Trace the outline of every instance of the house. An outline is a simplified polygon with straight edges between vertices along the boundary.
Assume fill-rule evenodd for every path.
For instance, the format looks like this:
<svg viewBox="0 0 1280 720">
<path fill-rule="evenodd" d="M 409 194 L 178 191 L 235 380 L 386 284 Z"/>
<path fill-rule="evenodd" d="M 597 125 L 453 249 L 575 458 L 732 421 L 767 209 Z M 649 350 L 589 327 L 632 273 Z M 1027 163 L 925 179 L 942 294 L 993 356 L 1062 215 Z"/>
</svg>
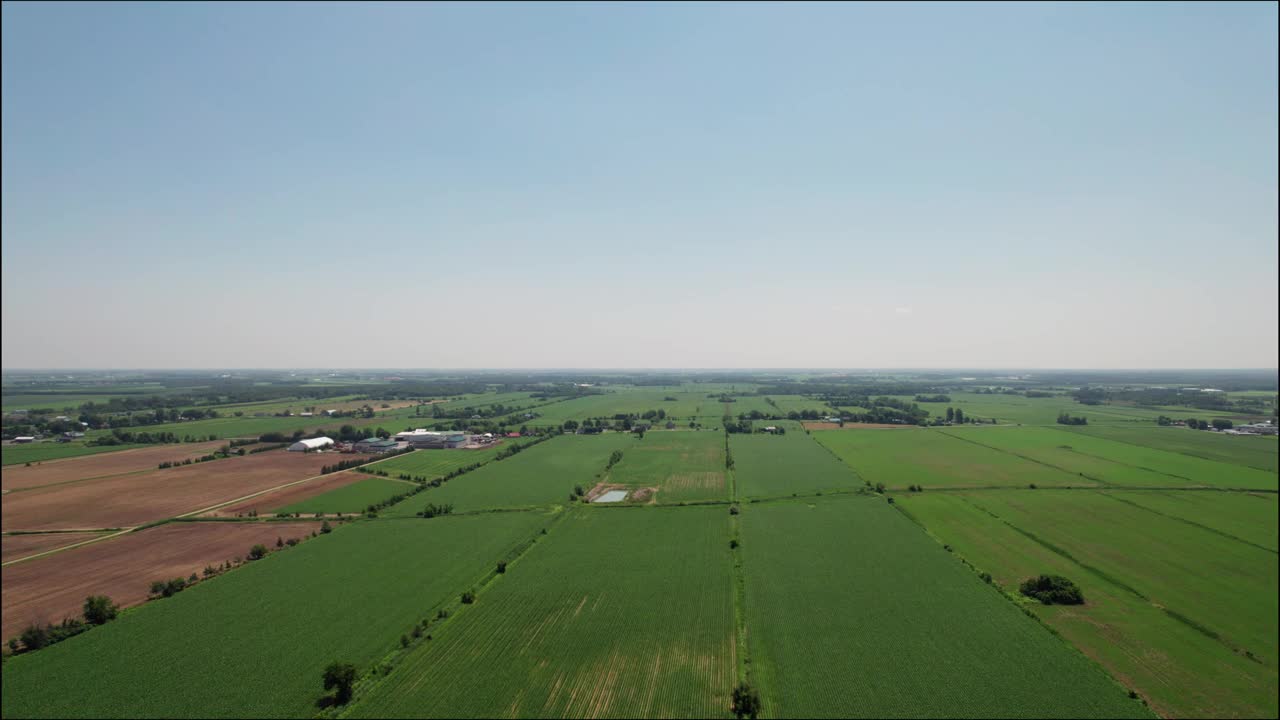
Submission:
<svg viewBox="0 0 1280 720">
<path fill-rule="evenodd" d="M 329 446 L 334 445 L 334 441 L 330 438 L 326 437 L 320 437 L 318 438 L 306 439 L 300 440 L 289 446 L 288 451 L 295 452 L 304 452 L 316 450 Z"/>
<path fill-rule="evenodd" d="M 19 436 L 14 438 L 13 439 L 12 443 L 31 443 L 36 439 L 32 436 Z"/>
<path fill-rule="evenodd" d="M 358 453 L 386 453 L 400 448 L 401 444 L 392 439 L 366 438 L 355 443 L 353 447 L 354 451 Z"/>
</svg>

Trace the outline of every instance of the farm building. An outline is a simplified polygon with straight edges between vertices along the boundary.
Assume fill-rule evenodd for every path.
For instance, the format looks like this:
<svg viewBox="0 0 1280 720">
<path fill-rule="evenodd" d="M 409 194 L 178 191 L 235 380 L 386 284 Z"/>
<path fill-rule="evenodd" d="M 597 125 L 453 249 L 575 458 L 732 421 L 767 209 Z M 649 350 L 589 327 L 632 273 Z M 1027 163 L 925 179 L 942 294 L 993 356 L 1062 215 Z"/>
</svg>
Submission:
<svg viewBox="0 0 1280 720">
<path fill-rule="evenodd" d="M 295 452 L 305 452 L 322 448 L 333 445 L 334 441 L 327 437 L 319 437 L 321 438 L 304 439 L 294 443 L 288 449 L 288 451 Z"/>
<path fill-rule="evenodd" d="M 466 445 L 468 440 L 467 436 L 461 433 L 428 431 L 424 429 L 415 429 L 417 430 L 403 432 L 394 436 L 395 440 L 405 442 L 416 448 L 457 448 Z"/>
<path fill-rule="evenodd" d="M 386 453 L 397 449 L 401 447 L 400 443 L 390 439 L 370 438 L 366 438 L 355 443 L 353 448 L 356 453 Z"/>
<path fill-rule="evenodd" d="M 30 443 L 34 441 L 36 437 L 30 436 L 19 436 L 14 438 L 13 439 L 12 443 Z"/>
</svg>

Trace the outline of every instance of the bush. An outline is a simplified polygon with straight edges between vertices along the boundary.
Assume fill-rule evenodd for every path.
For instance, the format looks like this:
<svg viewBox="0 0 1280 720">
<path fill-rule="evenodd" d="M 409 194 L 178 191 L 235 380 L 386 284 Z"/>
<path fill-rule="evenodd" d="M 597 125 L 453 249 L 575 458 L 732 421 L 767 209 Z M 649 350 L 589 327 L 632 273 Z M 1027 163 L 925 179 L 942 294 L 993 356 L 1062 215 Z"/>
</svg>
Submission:
<svg viewBox="0 0 1280 720">
<path fill-rule="evenodd" d="M 989 584 L 993 584 L 993 579 L 992 575 L 988 572 L 981 572 L 980 577 L 985 583 Z"/>
<path fill-rule="evenodd" d="M 263 558 L 267 553 L 266 545 L 258 544 L 252 547 L 248 556 L 250 560 L 257 560 Z"/>
<path fill-rule="evenodd" d="M 328 666 L 323 674 L 324 690 L 336 689 L 334 704 L 345 704 L 351 699 L 353 686 L 356 676 L 356 671 L 354 666 L 348 663 L 333 663 Z"/>
<path fill-rule="evenodd" d="M 23 646 L 26 651 L 31 651 L 40 649 L 46 646 L 49 642 L 49 637 L 47 631 L 43 627 L 36 625 L 32 625 L 27 627 L 22 633 L 20 637 Z"/>
<path fill-rule="evenodd" d="M 332 528 L 326 519 L 322 524 L 320 531 L 323 535 L 332 532 Z"/>
<path fill-rule="evenodd" d="M 1054 575 L 1041 575 L 1036 578 L 1029 579 L 1023 582 L 1020 587 L 1021 594 L 1034 598 L 1047 605 L 1057 604 L 1076 605 L 1084 603 L 1083 595 L 1074 582 L 1062 576 Z"/>
<path fill-rule="evenodd" d="M 465 591 L 461 596 L 461 602 L 464 604 L 473 604 L 475 600 L 475 594 L 471 591 Z"/>
<path fill-rule="evenodd" d="M 83 608 L 83 614 L 86 622 L 95 625 L 105 624 L 116 617 L 118 613 L 118 608 L 109 597 L 100 595 L 86 597 Z"/>
<path fill-rule="evenodd" d="M 736 539 L 731 539 L 730 544 L 730 548 L 733 549 L 737 549 L 740 545 L 739 541 Z"/>
<path fill-rule="evenodd" d="M 499 574 L 505 574 L 507 566 L 507 561 L 501 561 L 497 563 L 496 572 Z"/>
<path fill-rule="evenodd" d="M 759 694 L 748 683 L 739 683 L 732 693 L 732 711 L 739 720 L 745 717 L 757 718 L 761 705 Z"/>
</svg>

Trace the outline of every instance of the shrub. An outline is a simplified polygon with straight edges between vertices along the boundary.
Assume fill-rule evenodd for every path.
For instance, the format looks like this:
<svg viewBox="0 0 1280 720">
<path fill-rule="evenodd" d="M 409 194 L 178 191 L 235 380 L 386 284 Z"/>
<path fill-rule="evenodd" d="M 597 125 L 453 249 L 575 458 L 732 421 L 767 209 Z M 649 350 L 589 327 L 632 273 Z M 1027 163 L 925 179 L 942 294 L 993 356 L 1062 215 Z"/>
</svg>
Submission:
<svg viewBox="0 0 1280 720">
<path fill-rule="evenodd" d="M 981 572 L 980 577 L 985 583 L 989 584 L 993 584 L 993 579 L 992 575 L 988 572 Z"/>
<path fill-rule="evenodd" d="M 48 644 L 49 640 L 48 632 L 42 627 L 38 625 L 30 625 L 22 633 L 20 637 L 23 646 L 26 651 L 37 650 L 44 647 Z"/>
<path fill-rule="evenodd" d="M 86 622 L 95 625 L 101 625 L 115 618 L 118 613 L 118 608 L 109 597 L 100 595 L 86 597 L 83 608 L 83 614 Z"/>
<path fill-rule="evenodd" d="M 740 545 L 739 541 L 736 539 L 731 539 L 730 543 L 730 547 L 731 549 L 735 549 L 739 547 Z"/>
<path fill-rule="evenodd" d="M 326 519 L 322 524 L 320 531 L 321 533 L 326 534 L 332 532 L 332 528 Z"/>
<path fill-rule="evenodd" d="M 739 683 L 732 693 L 732 711 L 739 720 L 745 717 L 757 718 L 761 705 L 759 694 L 748 683 Z"/>
<path fill-rule="evenodd" d="M 323 674 L 324 690 L 336 689 L 334 704 L 345 704 L 351 699 L 353 686 L 356 676 L 356 671 L 354 666 L 348 663 L 333 663 L 326 668 Z"/>
<path fill-rule="evenodd" d="M 1084 600 L 1082 593 L 1075 583 L 1067 578 L 1057 575 L 1042 575 L 1025 581 L 1020 586 L 1020 594 L 1037 599 L 1045 605 L 1060 604 L 1072 605 L 1083 604 Z"/>
<path fill-rule="evenodd" d="M 255 544 L 251 549 L 248 556 L 250 560 L 255 560 L 260 559 L 267 554 L 267 549 L 265 545 L 259 544 Z"/>
<path fill-rule="evenodd" d="M 507 561 L 501 561 L 497 563 L 496 572 L 499 574 L 505 574 L 507 566 Z"/>
<path fill-rule="evenodd" d="M 470 604 L 474 603 L 475 599 L 474 592 L 470 591 L 463 592 L 460 598 L 463 604 Z"/>
<path fill-rule="evenodd" d="M 402 634 L 400 639 L 400 643 L 402 648 L 409 646 L 410 641 L 407 635 Z"/>
</svg>

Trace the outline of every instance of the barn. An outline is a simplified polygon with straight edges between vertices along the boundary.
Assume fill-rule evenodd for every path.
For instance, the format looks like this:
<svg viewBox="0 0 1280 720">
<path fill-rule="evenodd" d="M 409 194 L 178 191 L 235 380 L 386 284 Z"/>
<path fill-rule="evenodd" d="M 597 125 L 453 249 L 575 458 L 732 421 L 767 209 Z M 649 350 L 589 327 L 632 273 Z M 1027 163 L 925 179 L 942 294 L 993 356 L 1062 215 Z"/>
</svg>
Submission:
<svg viewBox="0 0 1280 720">
<path fill-rule="evenodd" d="M 306 452 L 334 445 L 334 441 L 330 438 L 326 437 L 315 438 L 299 440 L 291 445 L 288 450 L 292 452 Z"/>
</svg>

